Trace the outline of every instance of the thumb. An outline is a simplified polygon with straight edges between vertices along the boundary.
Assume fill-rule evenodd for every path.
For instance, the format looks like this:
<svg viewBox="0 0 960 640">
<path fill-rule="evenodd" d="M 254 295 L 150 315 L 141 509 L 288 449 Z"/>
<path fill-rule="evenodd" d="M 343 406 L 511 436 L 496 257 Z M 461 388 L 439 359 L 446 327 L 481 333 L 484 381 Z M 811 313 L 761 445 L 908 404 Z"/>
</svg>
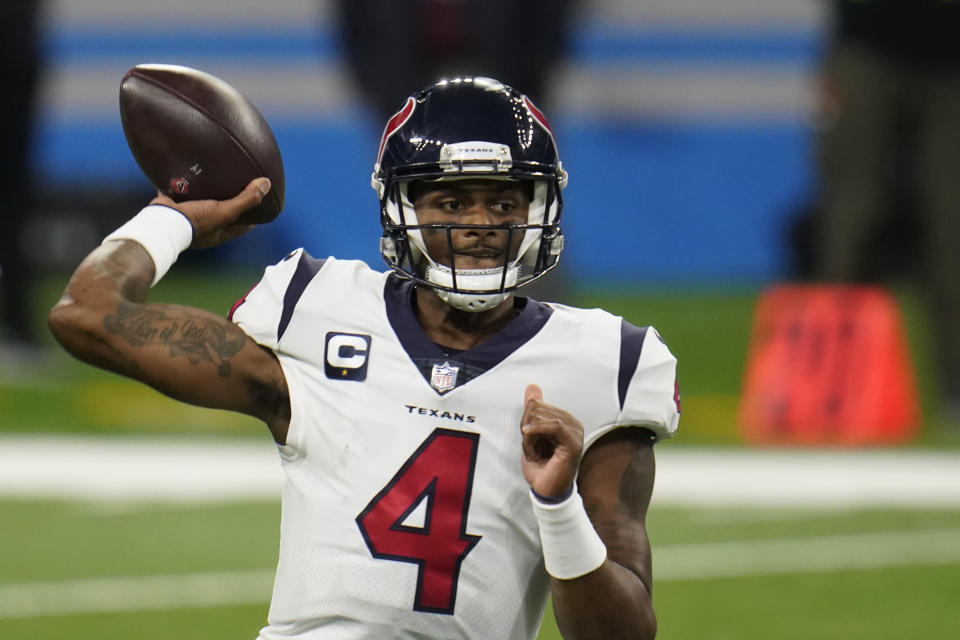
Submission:
<svg viewBox="0 0 960 640">
<path fill-rule="evenodd" d="M 231 207 L 235 207 L 241 211 L 245 211 L 260 204 L 265 196 L 271 190 L 271 183 L 269 179 L 265 177 L 261 177 L 253 180 L 249 183 L 240 194 L 228 201 Z"/>
<path fill-rule="evenodd" d="M 530 384 L 525 388 L 524 405 L 528 404 L 531 400 L 542 401 L 543 399 L 543 393 L 541 389 L 538 385 L 534 384 Z"/>
</svg>

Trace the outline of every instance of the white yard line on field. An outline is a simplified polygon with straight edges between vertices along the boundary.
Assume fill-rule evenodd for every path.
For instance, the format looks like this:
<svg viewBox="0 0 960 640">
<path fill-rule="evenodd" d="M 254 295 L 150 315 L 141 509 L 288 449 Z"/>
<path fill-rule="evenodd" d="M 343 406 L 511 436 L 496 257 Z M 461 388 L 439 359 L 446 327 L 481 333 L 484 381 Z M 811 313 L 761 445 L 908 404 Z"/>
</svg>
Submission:
<svg viewBox="0 0 960 640">
<path fill-rule="evenodd" d="M 693 449 L 666 443 L 657 446 L 657 475 L 653 505 L 676 505 L 818 507 L 892 506 L 899 507 L 960 507 L 960 453 L 909 450 L 719 449 Z M 266 436 L 263 441 L 240 441 L 228 439 L 187 440 L 146 438 L 0 436 L 0 497 L 52 498 L 109 500 L 216 501 L 239 499 L 278 499 L 283 477 L 277 453 Z"/>
<path fill-rule="evenodd" d="M 61 581 L 0 584 L 0 618 L 17 618 L 59 615 L 167 610 L 269 603 L 274 574 L 273 570 L 253 570 L 204 573 L 93 578 Z"/>
<path fill-rule="evenodd" d="M 899 449 L 692 449 L 667 445 L 657 446 L 657 470 L 653 504 L 726 507 L 730 506 L 831 507 L 960 507 L 960 452 Z"/>
<path fill-rule="evenodd" d="M 960 529 L 921 529 L 908 531 L 843 534 L 795 538 L 750 540 L 657 546 L 654 550 L 656 581 L 677 581 L 804 573 L 813 573 L 915 566 L 960 564 Z"/>
<path fill-rule="evenodd" d="M 805 573 L 815 573 L 913 566 L 960 564 L 960 531 L 951 529 L 921 530 L 781 539 L 748 540 L 661 546 L 655 549 L 655 574 L 658 583 L 667 582 Z M 18 618 L 60 615 L 179 609 L 256 604 L 266 606 L 269 599 L 273 577 L 271 569 L 228 572 L 98 578 L 65 581 L 0 584 L 0 618 Z M 415 569 L 411 568 L 411 579 L 415 581 Z"/>
<path fill-rule="evenodd" d="M 278 454 L 268 437 L 261 442 L 229 439 L 120 438 L 69 436 L 28 437 L 0 436 L 0 496 L 75 499 L 188 501 L 195 502 L 240 499 L 278 499 L 282 475 Z"/>
</svg>

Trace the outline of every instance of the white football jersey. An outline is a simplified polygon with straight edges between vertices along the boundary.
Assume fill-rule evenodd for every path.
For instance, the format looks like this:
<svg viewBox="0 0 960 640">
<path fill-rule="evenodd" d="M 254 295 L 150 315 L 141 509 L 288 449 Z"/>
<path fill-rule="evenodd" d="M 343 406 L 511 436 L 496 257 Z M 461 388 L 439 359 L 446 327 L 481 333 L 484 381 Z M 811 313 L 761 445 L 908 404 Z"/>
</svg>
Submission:
<svg viewBox="0 0 960 640">
<path fill-rule="evenodd" d="M 278 447 L 285 473 L 279 562 L 267 626 L 260 633 L 260 640 L 298 639 L 483 638 L 530 640 L 537 635 L 549 593 L 536 521 L 529 502 L 529 486 L 522 476 L 520 423 L 527 384 L 540 385 L 545 401 L 569 411 L 585 426 L 585 450 L 602 435 L 619 426 L 642 425 L 660 438 L 672 436 L 679 422 L 674 358 L 652 328 L 638 328 L 602 310 L 584 310 L 518 298 L 519 315 L 496 335 L 470 351 L 446 353 L 422 332 L 411 305 L 412 283 L 354 261 L 315 260 L 300 249 L 266 271 L 262 281 L 235 306 L 231 317 L 246 333 L 278 355 L 289 389 L 292 413 L 286 445 Z"/>
</svg>

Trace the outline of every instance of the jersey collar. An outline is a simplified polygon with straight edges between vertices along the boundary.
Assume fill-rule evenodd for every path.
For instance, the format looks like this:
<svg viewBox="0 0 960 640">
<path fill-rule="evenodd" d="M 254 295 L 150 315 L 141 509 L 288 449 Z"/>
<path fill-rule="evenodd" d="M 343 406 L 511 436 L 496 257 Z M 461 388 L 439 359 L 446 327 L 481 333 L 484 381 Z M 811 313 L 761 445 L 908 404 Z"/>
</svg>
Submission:
<svg viewBox="0 0 960 640">
<path fill-rule="evenodd" d="M 459 368 L 454 389 L 484 373 L 504 360 L 538 333 L 553 312 L 552 307 L 531 298 L 514 297 L 519 310 L 517 317 L 484 342 L 470 349 L 456 353 L 446 353 L 426 335 L 416 318 L 413 306 L 414 283 L 409 280 L 404 280 L 391 273 L 385 283 L 384 296 L 388 319 L 403 348 L 429 384 L 435 367 L 446 365 Z M 440 391 L 435 388 L 441 395 L 451 390 Z"/>
</svg>

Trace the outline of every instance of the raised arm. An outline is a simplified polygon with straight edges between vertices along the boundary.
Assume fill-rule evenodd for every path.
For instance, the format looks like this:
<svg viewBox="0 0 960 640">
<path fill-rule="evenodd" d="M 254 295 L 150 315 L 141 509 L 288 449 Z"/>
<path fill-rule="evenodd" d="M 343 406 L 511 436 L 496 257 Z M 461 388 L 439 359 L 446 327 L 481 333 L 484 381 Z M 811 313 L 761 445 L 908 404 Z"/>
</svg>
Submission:
<svg viewBox="0 0 960 640">
<path fill-rule="evenodd" d="M 534 384 L 527 388 L 522 426 L 524 475 L 533 490 L 532 504 L 538 519 L 547 571 L 550 575 L 555 618 L 563 637 L 569 640 L 598 639 L 654 639 L 658 627 L 651 599 L 652 587 L 651 551 L 644 520 L 653 488 L 655 469 L 650 432 L 641 428 L 620 428 L 603 436 L 580 458 L 583 446 L 583 428 L 571 414 L 543 401 L 542 392 Z"/>
<path fill-rule="evenodd" d="M 82 361 L 139 380 L 171 397 L 194 405 L 238 411 L 264 420 L 278 443 L 284 443 L 290 414 L 288 393 L 282 370 L 274 354 L 258 345 L 227 319 L 201 309 L 169 304 L 150 304 L 145 301 L 157 268 L 151 255 L 139 242 L 127 239 L 107 241 L 85 258 L 73 275 L 61 299 L 51 311 L 48 320 L 51 331 L 67 351 Z M 176 204 L 160 195 L 152 203 L 174 208 L 186 217 L 193 229 L 193 247 L 210 247 L 237 236 L 250 228 L 230 224 L 243 212 L 259 203 L 270 187 L 268 180 L 255 180 L 238 196 L 228 201 L 199 201 Z"/>
</svg>

